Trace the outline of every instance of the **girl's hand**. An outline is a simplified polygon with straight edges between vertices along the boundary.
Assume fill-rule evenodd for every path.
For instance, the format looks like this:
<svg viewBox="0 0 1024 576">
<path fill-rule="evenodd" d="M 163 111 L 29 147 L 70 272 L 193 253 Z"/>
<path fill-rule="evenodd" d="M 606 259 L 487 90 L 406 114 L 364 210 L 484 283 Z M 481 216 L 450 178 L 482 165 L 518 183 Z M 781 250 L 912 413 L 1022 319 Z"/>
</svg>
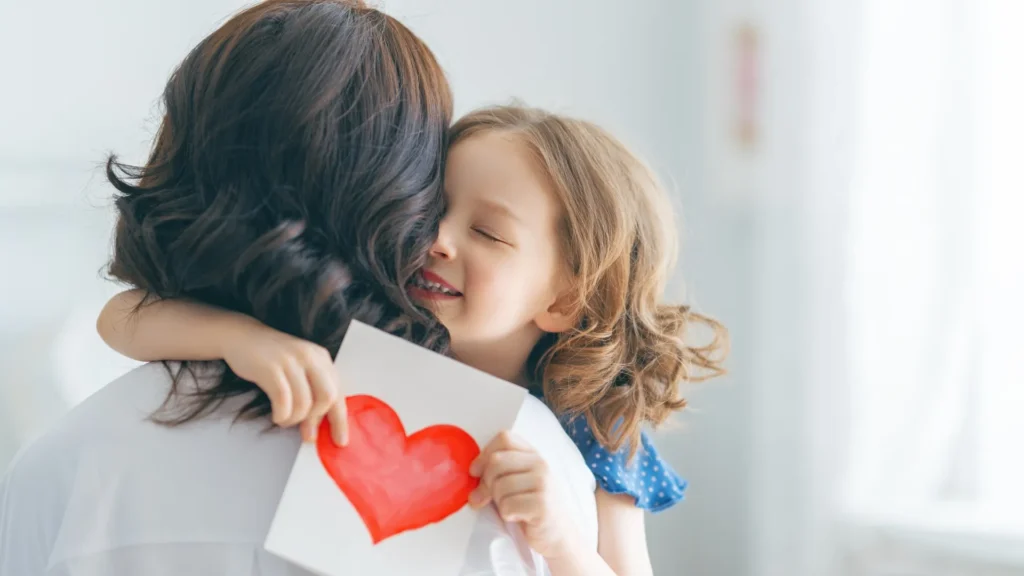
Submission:
<svg viewBox="0 0 1024 576">
<path fill-rule="evenodd" d="M 255 384 L 266 394 L 271 402 L 273 422 L 282 427 L 289 427 L 301 423 L 300 430 L 304 441 L 313 441 L 324 415 L 328 418 L 334 441 L 340 445 L 346 444 L 348 439 L 347 418 L 340 380 L 328 350 L 316 344 L 273 329 L 251 318 L 245 317 L 249 321 L 239 325 L 225 338 L 223 355 L 227 364 L 238 376 Z"/>
<path fill-rule="evenodd" d="M 575 552 L 578 541 L 577 528 L 563 508 L 551 473 L 546 463 L 537 451 L 524 440 L 508 431 L 504 431 L 488 444 L 470 467 L 470 474 L 481 478 L 480 484 L 470 495 L 468 503 L 477 510 L 493 501 L 503 521 L 520 523 L 530 547 L 546 558 L 554 558 Z"/>
</svg>

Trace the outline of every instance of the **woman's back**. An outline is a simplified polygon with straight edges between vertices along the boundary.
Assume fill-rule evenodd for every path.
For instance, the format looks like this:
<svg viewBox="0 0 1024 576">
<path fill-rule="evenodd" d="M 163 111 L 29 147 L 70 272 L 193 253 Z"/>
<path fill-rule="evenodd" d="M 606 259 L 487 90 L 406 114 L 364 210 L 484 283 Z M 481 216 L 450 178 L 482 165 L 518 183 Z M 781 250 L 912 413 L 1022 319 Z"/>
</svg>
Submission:
<svg viewBox="0 0 1024 576">
<path fill-rule="evenodd" d="M 300 442 L 296 430 L 266 429 L 265 422 L 233 420 L 234 399 L 210 416 L 173 429 L 147 419 L 165 400 L 173 377 L 163 364 L 151 363 L 125 374 L 76 407 L 54 427 L 18 454 L 0 489 L 0 520 L 4 527 L 0 544 L 0 576 L 198 575 L 249 576 L 304 576 L 308 574 L 262 551 L 262 544 Z M 181 379 L 182 387 L 193 387 L 197 384 L 188 374 Z"/>
<path fill-rule="evenodd" d="M 148 417 L 165 399 L 173 378 L 164 364 L 150 363 L 128 373 L 90 397 L 19 455 L 0 488 L 0 522 L 18 529 L 3 531 L 5 540 L 0 542 L 0 576 L 99 576 L 116 575 L 175 576 L 182 574 L 201 576 L 306 576 L 311 574 L 265 552 L 262 547 L 300 444 L 297 429 L 269 429 L 260 421 L 233 421 L 240 399 L 232 399 L 209 416 L 175 428 L 154 424 Z M 513 429 L 537 447 L 556 475 L 582 533 L 596 549 L 597 527 L 593 477 L 576 448 L 547 406 L 530 396 Z M 506 526 L 489 507 L 480 514 L 460 576 L 546 575 L 542 560 L 525 546 L 515 526 Z M 179 384 L 184 390 L 215 383 L 217 374 L 210 372 L 201 384 L 185 373 Z"/>
</svg>

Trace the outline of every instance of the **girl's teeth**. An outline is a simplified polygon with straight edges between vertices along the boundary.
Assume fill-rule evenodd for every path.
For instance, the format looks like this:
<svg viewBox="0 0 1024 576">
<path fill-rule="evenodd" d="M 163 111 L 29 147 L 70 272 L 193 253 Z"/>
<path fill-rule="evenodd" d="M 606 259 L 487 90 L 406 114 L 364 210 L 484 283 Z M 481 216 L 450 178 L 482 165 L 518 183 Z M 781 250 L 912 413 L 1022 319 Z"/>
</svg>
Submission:
<svg viewBox="0 0 1024 576">
<path fill-rule="evenodd" d="M 443 294 L 454 295 L 457 293 L 445 287 L 438 283 L 419 278 L 418 283 L 423 287 L 433 291 L 443 293 Z"/>
</svg>

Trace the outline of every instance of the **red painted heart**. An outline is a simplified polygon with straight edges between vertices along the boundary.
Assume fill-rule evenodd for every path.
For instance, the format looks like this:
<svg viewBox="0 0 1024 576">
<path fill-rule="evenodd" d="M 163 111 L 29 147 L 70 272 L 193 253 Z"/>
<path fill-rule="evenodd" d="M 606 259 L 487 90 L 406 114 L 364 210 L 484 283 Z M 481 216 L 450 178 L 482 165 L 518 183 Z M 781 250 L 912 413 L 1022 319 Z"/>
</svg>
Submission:
<svg viewBox="0 0 1024 576">
<path fill-rule="evenodd" d="M 469 493 L 478 485 L 478 479 L 469 475 L 469 465 L 480 454 L 480 448 L 474 439 L 462 429 L 451 425 L 436 425 L 425 428 L 407 437 L 400 418 L 388 404 L 377 398 L 367 395 L 357 395 L 346 398 L 349 426 L 349 444 L 340 448 L 331 440 L 328 420 L 324 419 L 318 434 L 317 452 L 326 470 L 357 511 L 371 535 L 374 544 L 397 534 L 444 520 L 467 503 Z"/>
</svg>

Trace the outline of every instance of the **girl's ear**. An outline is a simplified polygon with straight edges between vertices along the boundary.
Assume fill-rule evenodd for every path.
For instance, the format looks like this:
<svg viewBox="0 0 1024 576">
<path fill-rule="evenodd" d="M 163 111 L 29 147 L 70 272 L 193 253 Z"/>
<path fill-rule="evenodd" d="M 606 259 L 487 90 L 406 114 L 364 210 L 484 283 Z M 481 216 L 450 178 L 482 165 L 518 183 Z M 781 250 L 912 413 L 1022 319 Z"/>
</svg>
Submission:
<svg viewBox="0 0 1024 576">
<path fill-rule="evenodd" d="M 535 319 L 535 322 L 542 331 L 550 333 L 559 333 L 567 331 L 574 327 L 577 323 L 577 318 L 578 314 L 572 304 L 571 294 L 567 291 L 559 295 L 552 304 Z"/>
</svg>

